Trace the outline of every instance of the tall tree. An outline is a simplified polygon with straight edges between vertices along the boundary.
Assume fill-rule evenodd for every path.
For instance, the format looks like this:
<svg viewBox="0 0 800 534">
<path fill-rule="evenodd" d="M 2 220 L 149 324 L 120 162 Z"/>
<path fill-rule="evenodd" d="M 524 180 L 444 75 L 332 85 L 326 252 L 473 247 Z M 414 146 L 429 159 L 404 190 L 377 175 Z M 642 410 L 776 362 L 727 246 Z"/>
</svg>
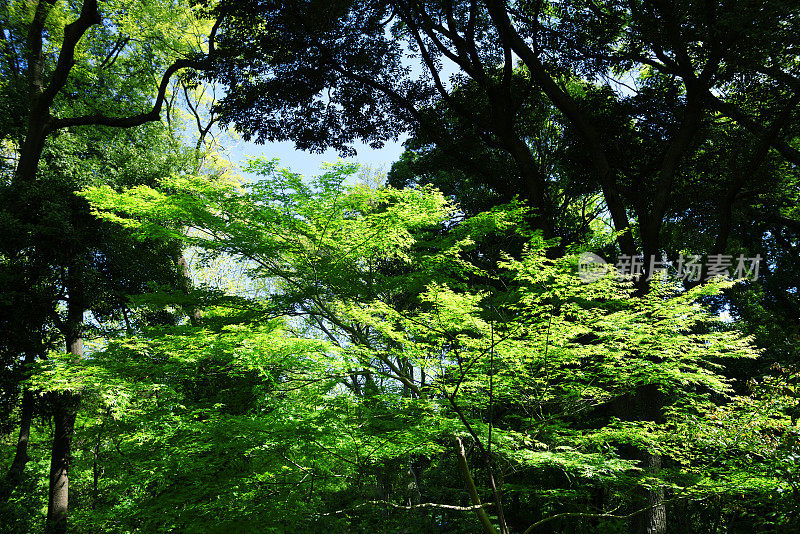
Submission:
<svg viewBox="0 0 800 534">
<path fill-rule="evenodd" d="M 86 1 L 79 5 L 47 0 L 39 2 L 4 2 L 0 27 L 2 35 L 2 70 L 7 81 L 2 87 L 4 104 L 16 120 L 8 121 L 2 133 L 4 146 L 12 153 L 13 168 L 9 168 L 6 183 L 12 188 L 5 198 L 10 220 L 18 219 L 17 229 L 34 228 L 26 240 L 10 243 L 4 253 L 10 265 L 20 264 L 21 254 L 36 255 L 47 285 L 54 290 L 45 309 L 26 310 L 24 316 L 31 317 L 44 310 L 46 317 L 33 320 L 58 332 L 66 350 L 80 359 L 84 352 L 85 312 L 98 309 L 107 296 L 95 283 L 98 274 L 110 265 L 105 261 L 110 255 L 118 268 L 123 260 L 112 257 L 126 247 L 118 247 L 121 236 L 114 237 L 96 227 L 85 204 L 73 196 L 75 190 L 86 185 L 87 175 L 115 167 L 97 156 L 115 142 L 105 127 L 130 128 L 158 120 L 169 94 L 169 80 L 179 70 L 196 66 L 213 45 L 213 37 L 206 38 L 210 24 L 198 22 L 191 11 L 156 2 L 128 3 Z M 69 460 L 76 405 L 74 396 L 63 393 L 52 397 L 55 427 L 50 472 L 50 494 L 47 525 L 50 530 L 62 532 L 66 529 Z M 26 457 L 24 447 L 29 409 L 24 406 L 19 443 L 19 461 L 15 461 L 8 478 L 12 488 Z M 144 166 L 133 183 L 151 180 Z M 42 351 L 31 355 L 43 358 L 50 347 L 40 343 Z M 45 216 L 44 225 L 36 223 L 37 210 Z M 123 278 L 108 284 L 120 288 L 127 282 Z M 65 315 L 56 313 L 60 301 L 65 304 Z M 36 303 L 23 298 L 23 307 Z M 122 177 L 117 169 L 107 176 Z M 35 288 L 41 282 L 32 279 Z"/>
<path fill-rule="evenodd" d="M 109 218 L 142 235 L 177 238 L 187 221 L 203 232 L 181 237 L 212 255 L 227 254 L 245 261 L 252 278 L 270 283 L 261 308 L 308 320 L 295 326 L 296 333 L 325 339 L 322 375 L 295 374 L 310 385 L 326 381 L 331 390 L 321 414 L 296 427 L 304 443 L 347 465 L 344 472 L 371 473 L 381 461 L 394 466 L 415 449 L 437 457 L 441 470 L 447 461 L 464 486 L 434 493 L 446 501 L 417 502 L 423 508 L 452 507 L 473 513 L 485 532 L 533 531 L 546 523 L 573 518 L 626 520 L 643 516 L 662 503 L 638 501 L 637 484 L 669 485 L 677 502 L 714 494 L 727 501 L 737 492 L 775 491 L 783 483 L 771 474 L 774 449 L 765 447 L 763 462 L 717 462 L 715 446 L 726 456 L 754 446 L 754 441 L 737 437 L 741 422 L 756 415 L 747 412 L 749 399 L 739 398 L 718 369 L 722 360 L 756 356 L 747 340 L 694 302 L 717 291 L 713 285 L 680 292 L 670 283 L 642 298 L 630 298 L 634 288 L 609 276 L 587 285 L 574 276 L 574 258 L 546 259 L 544 239 L 528 235 L 528 250 L 520 260 L 508 259 L 491 269 L 468 260 L 478 242 L 525 229 L 519 205 L 482 213 L 454 225 L 453 208 L 438 192 L 428 189 L 395 190 L 345 186 L 345 178 L 355 169 L 341 166 L 310 182 L 261 160 L 250 168 L 266 178 L 245 187 L 190 177 L 172 178 L 167 194 L 142 187 L 120 194 L 107 187 L 93 188 L 85 194 Z M 672 464 L 661 471 L 625 458 L 632 447 L 659 451 Z M 369 504 L 358 489 L 365 475 L 358 474 L 347 491 L 350 507 Z M 373 480 L 381 489 L 378 504 L 397 491 L 379 471 Z M 641 400 L 642 390 L 662 400 L 655 414 Z M 295 458 L 293 472 L 315 473 L 315 464 Z M 323 515 L 308 528 L 324 529 L 332 520 Z M 420 477 L 411 460 L 411 472 L 426 489 L 431 482 Z M 494 289 L 493 277 L 502 277 L 506 291 Z M 709 487 L 705 472 L 713 472 L 718 485 Z M 295 423 L 303 419 L 298 407 L 289 415 Z M 470 505 L 452 500 L 456 489 Z M 625 513 L 608 512 L 617 505 L 626 506 Z M 302 388 L 287 378 L 284 387 Z M 548 484 L 561 489 L 551 495 Z"/>
<path fill-rule="evenodd" d="M 748 178 L 770 153 L 796 165 L 800 154 L 792 145 L 797 134 L 796 108 L 800 98 L 796 77 L 797 5 L 779 0 L 767 3 L 709 2 L 600 2 L 581 0 L 556 3 L 500 0 L 426 1 L 252 2 L 245 0 L 221 1 L 215 11 L 225 17 L 220 33 L 221 52 L 214 75 L 230 91 L 219 107 L 226 120 L 258 140 L 293 139 L 300 148 L 319 149 L 330 146 L 346 151 L 355 138 L 377 145 L 404 130 L 422 129 L 427 137 L 447 138 L 439 123 L 434 102 L 458 115 L 487 145 L 500 147 L 512 156 L 525 186 L 520 192 L 540 211 L 539 225 L 551 236 L 553 205 L 547 172 L 524 137 L 524 103 L 544 97 L 559 113 L 581 150 L 595 187 L 600 188 L 623 255 L 659 259 L 665 248 L 665 222 L 675 216 L 682 186 L 692 181 L 691 164 L 699 153 L 712 148 L 708 125 L 719 120 L 733 121 L 755 147 L 743 168 L 726 182 L 710 230 L 716 233 L 715 252 L 726 249 L 732 211 L 753 198 L 741 195 Z M 655 507 L 646 530 L 664 533 L 663 510 Z M 525 76 L 513 76 L 518 62 L 525 67 Z M 460 90 L 467 81 L 474 84 L 472 92 Z M 640 279 L 641 291 L 647 291 L 647 275 Z M 444 79 L 446 70 L 456 70 L 450 80 Z M 644 150 L 629 151 L 630 142 Z"/>
<path fill-rule="evenodd" d="M 796 164 L 799 152 L 790 145 L 796 133 L 794 59 L 796 8 L 789 2 L 774 1 L 765 10 L 758 4 L 692 2 L 666 3 L 567 2 L 437 1 L 254 2 L 230 0 L 220 2 L 215 11 L 225 17 L 220 32 L 221 53 L 212 75 L 229 89 L 220 106 L 224 119 L 258 141 L 291 139 L 301 148 L 315 150 L 331 147 L 347 152 L 356 138 L 376 146 L 406 130 L 422 129 L 427 137 L 446 138 L 436 109 L 447 108 L 490 146 L 502 148 L 514 158 L 525 185 L 518 192 L 547 212 L 548 172 L 525 139 L 525 108 L 545 97 L 571 128 L 606 202 L 624 254 L 658 254 L 663 223 L 668 217 L 687 164 L 710 141 L 705 126 L 720 116 L 735 122 L 764 149 L 755 151 L 751 166 L 771 152 Z M 649 144 L 645 153 L 629 154 L 624 143 L 634 139 Z M 742 187 L 734 179 L 722 213 L 729 209 Z M 725 218 L 716 221 L 720 241 L 725 241 Z M 514 76 L 517 60 L 526 68 L 524 76 Z M 472 90 L 461 90 L 468 80 Z"/>
</svg>

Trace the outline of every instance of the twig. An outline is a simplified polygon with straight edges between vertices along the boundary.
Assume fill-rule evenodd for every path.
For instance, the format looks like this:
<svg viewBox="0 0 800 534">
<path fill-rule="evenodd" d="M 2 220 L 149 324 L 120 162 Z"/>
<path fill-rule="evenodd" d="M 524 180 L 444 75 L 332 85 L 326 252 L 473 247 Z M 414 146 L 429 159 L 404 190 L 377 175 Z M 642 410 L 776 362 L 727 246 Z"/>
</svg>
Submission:
<svg viewBox="0 0 800 534">
<path fill-rule="evenodd" d="M 677 497 L 672 499 L 661 501 L 652 505 L 645 507 L 625 515 L 617 515 L 610 513 L 592 513 L 570 512 L 557 514 L 541 520 L 533 524 L 526 529 L 522 534 L 532 534 L 536 528 L 553 520 L 572 517 L 591 518 L 602 518 L 629 519 L 654 508 L 662 506 L 666 504 L 686 497 Z"/>
<path fill-rule="evenodd" d="M 435 508 L 462 511 L 471 511 L 493 505 L 493 503 L 484 503 L 479 505 L 469 506 L 459 506 L 434 503 L 423 503 L 415 505 L 400 505 L 382 500 L 375 500 L 371 501 L 367 501 L 348 509 L 337 510 L 337 511 L 321 514 L 321 516 L 328 516 L 348 512 L 370 504 L 375 505 L 385 505 L 395 509 L 406 510 L 410 510 L 420 508 Z"/>
</svg>

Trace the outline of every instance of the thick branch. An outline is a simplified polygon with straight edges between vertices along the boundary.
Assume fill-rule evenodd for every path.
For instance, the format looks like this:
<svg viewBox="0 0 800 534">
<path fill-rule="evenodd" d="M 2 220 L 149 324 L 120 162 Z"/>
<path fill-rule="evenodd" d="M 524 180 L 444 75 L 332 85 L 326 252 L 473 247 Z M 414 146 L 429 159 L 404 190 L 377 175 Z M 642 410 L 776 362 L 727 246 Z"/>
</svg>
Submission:
<svg viewBox="0 0 800 534">
<path fill-rule="evenodd" d="M 40 0 L 36 5 L 32 21 L 28 28 L 27 40 L 25 49 L 26 53 L 27 73 L 29 83 L 30 95 L 33 98 L 41 94 L 43 90 L 42 71 L 43 56 L 42 55 L 44 24 L 50 10 L 56 0 Z"/>
<path fill-rule="evenodd" d="M 346 69 L 332 59 L 332 57 L 324 48 L 320 47 L 320 49 L 330 61 L 331 68 L 343 76 L 352 79 L 384 94 L 408 112 L 421 124 L 427 124 L 417 108 L 405 97 L 396 91 L 382 84 L 375 80 Z"/>
<path fill-rule="evenodd" d="M 734 104 L 721 100 L 709 92 L 707 96 L 708 100 L 715 109 L 723 115 L 731 119 L 744 128 L 752 133 L 761 137 L 767 135 L 766 129 L 751 117 L 742 111 Z M 788 161 L 796 165 L 800 165 L 800 151 L 790 146 L 776 136 L 771 142 L 771 146 L 783 156 Z"/>
<path fill-rule="evenodd" d="M 64 36 L 56 66 L 50 81 L 42 96 L 42 107 L 49 108 L 57 94 L 65 85 L 74 62 L 75 50 L 79 41 L 88 29 L 93 25 L 100 24 L 101 19 L 96 0 L 84 0 L 80 16 L 73 22 L 64 27 Z"/>
<path fill-rule="evenodd" d="M 410 13 L 404 10 L 400 10 L 398 5 L 398 12 L 401 19 L 408 26 L 409 30 L 418 46 L 424 62 L 432 78 L 434 85 L 442 98 L 445 102 L 466 119 L 481 128 L 487 128 L 487 125 L 483 124 L 476 115 L 468 110 L 453 98 L 444 86 L 439 75 L 439 69 L 437 68 L 432 56 L 420 34 L 420 30 Z M 430 32 L 426 32 L 440 50 L 463 69 L 469 73 L 471 69 L 468 63 L 460 61 L 458 57 L 447 52 L 447 48 Z"/>
<path fill-rule="evenodd" d="M 730 232 L 732 223 L 733 205 L 738 195 L 748 178 L 753 178 L 767 156 L 770 147 L 778 137 L 782 128 L 789 122 L 795 108 L 800 102 L 800 91 L 797 91 L 762 137 L 757 145 L 750 163 L 746 168 L 742 169 L 731 185 L 721 205 L 721 210 L 718 235 L 715 244 L 714 250 L 716 254 L 721 254 L 725 249 Z"/>
<path fill-rule="evenodd" d="M 590 156 L 595 166 L 605 199 L 616 229 L 623 232 L 619 240 L 623 253 L 631 255 L 635 254 L 635 247 L 626 211 L 618 195 L 613 179 L 613 172 L 608 162 L 598 133 L 581 112 L 573 99 L 564 91 L 559 86 L 547 72 L 540 60 L 514 28 L 508 16 L 504 3 L 500 0 L 486 0 L 490 15 L 498 29 L 501 37 L 522 60 L 528 68 L 533 78 L 552 102 L 566 117 L 575 128 L 587 144 Z"/>
<path fill-rule="evenodd" d="M 442 509 L 460 511 L 470 511 L 493 505 L 490 503 L 486 503 L 476 506 L 459 506 L 434 503 L 423 503 L 407 506 L 399 505 L 383 500 L 372 500 L 357 505 L 351 508 L 338 510 L 320 515 L 327 516 L 339 514 L 347 512 L 369 505 L 388 506 L 395 509 L 404 510 L 410 510 L 424 508 Z"/>
<path fill-rule="evenodd" d="M 688 149 L 695 134 L 700 127 L 703 110 L 703 104 L 702 93 L 696 89 L 696 80 L 686 80 L 687 88 L 687 104 L 680 127 L 670 142 L 662 160 L 658 177 L 658 188 L 649 223 L 657 231 L 664 217 L 675 174 L 682 158 Z"/>
<path fill-rule="evenodd" d="M 146 112 L 126 117 L 110 117 L 100 113 L 74 117 L 53 119 L 50 125 L 49 132 L 69 127 L 93 125 L 126 128 L 134 127 L 146 123 L 160 120 L 160 114 L 165 98 L 170 79 L 176 72 L 186 68 L 202 69 L 204 65 L 201 60 L 181 59 L 172 64 L 163 74 L 156 99 L 152 109 Z"/>
</svg>

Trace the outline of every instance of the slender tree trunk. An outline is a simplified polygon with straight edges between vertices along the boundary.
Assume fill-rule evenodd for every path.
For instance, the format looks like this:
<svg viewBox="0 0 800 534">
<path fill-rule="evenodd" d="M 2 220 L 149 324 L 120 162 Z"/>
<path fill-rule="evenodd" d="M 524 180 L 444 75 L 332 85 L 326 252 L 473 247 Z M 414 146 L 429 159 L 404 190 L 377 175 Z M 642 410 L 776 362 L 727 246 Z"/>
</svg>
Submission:
<svg viewBox="0 0 800 534">
<path fill-rule="evenodd" d="M 473 479 L 469 470 L 462 442 L 459 437 L 454 437 L 454 443 L 460 471 L 461 471 L 470 500 L 473 506 L 478 506 L 475 511 L 481 523 L 486 534 L 498 534 L 485 509 L 481 505 L 480 499 Z"/>
<path fill-rule="evenodd" d="M 14 490 L 22 480 L 25 466 L 29 460 L 28 451 L 28 446 L 30 435 L 30 430 L 33 414 L 33 395 L 26 387 L 23 391 L 20 426 L 15 455 L 5 481 L 0 490 L 0 503 L 4 503 L 9 500 Z"/>
<path fill-rule="evenodd" d="M 79 396 L 70 392 L 61 392 L 54 398 L 54 430 L 49 477 L 49 492 L 46 531 L 50 534 L 62 534 L 67 532 L 67 524 L 69 500 L 69 470 L 71 458 L 71 448 Z M 82 331 L 85 306 L 83 271 L 80 257 L 74 257 L 69 265 L 67 275 L 68 306 L 64 332 L 67 352 L 78 358 L 84 357 L 84 349 Z"/>
<path fill-rule="evenodd" d="M 652 507 L 639 515 L 635 522 L 635 530 L 636 534 L 664 534 L 667 529 L 666 509 L 664 505 L 664 488 L 659 486 L 651 489 L 642 488 L 641 493 L 645 502 L 645 506 Z M 642 455 L 644 467 L 646 472 L 655 474 L 661 469 L 661 455 L 643 452 Z"/>
<path fill-rule="evenodd" d="M 56 400 L 56 406 L 54 412 L 54 431 L 49 478 L 49 493 L 46 532 L 54 534 L 67 533 L 67 525 L 69 494 L 69 466 L 71 458 L 71 443 L 76 415 L 71 394 L 60 394 Z"/>
<path fill-rule="evenodd" d="M 180 252 L 176 258 L 176 262 L 181 272 L 183 291 L 186 295 L 190 295 L 192 290 L 192 280 L 189 265 L 184 253 Z M 187 311 L 191 326 L 199 326 L 202 319 L 202 310 L 193 306 Z"/>
<path fill-rule="evenodd" d="M 641 497 L 641 502 L 634 506 L 651 507 L 634 517 L 630 525 L 630 529 L 633 534 L 664 534 L 667 530 L 667 524 L 666 509 L 663 503 L 664 499 L 664 488 L 659 486 L 652 488 L 639 487 L 637 492 Z M 658 424 L 663 421 L 663 410 L 665 403 L 664 395 L 654 383 L 639 387 L 635 394 L 631 395 L 626 404 L 621 407 L 620 417 L 627 420 L 652 421 Z M 639 449 L 633 453 L 633 457 L 639 460 L 645 473 L 655 475 L 661 470 L 661 455 Z"/>
<path fill-rule="evenodd" d="M 666 510 L 663 504 L 664 498 L 664 487 L 659 487 L 641 490 L 647 510 L 638 516 L 634 523 L 636 534 L 664 534 L 667 529 L 667 523 Z M 642 221 L 644 264 L 644 272 L 638 284 L 638 295 L 644 295 L 650 290 L 650 283 L 646 278 L 654 276 L 650 268 L 651 257 L 657 263 L 660 259 L 660 243 L 661 218 Z M 639 419 L 658 423 L 663 420 L 663 411 L 665 402 L 664 395 L 656 388 L 651 385 L 640 389 L 636 394 L 639 414 Z M 640 451 L 639 458 L 646 472 L 656 475 L 661 470 L 661 455 L 645 451 Z"/>
</svg>

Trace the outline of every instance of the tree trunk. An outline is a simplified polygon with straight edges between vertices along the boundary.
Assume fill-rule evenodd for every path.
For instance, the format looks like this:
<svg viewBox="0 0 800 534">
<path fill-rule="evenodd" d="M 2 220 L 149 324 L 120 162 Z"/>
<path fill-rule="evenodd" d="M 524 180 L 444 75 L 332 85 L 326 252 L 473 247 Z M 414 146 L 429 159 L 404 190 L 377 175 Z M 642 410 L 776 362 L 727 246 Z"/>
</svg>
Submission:
<svg viewBox="0 0 800 534">
<path fill-rule="evenodd" d="M 71 457 L 71 443 L 77 411 L 78 395 L 68 391 L 58 393 L 54 399 L 54 430 L 49 478 L 49 493 L 46 532 L 56 534 L 67 533 L 67 525 L 69 494 L 69 469 Z M 68 303 L 67 316 L 64 326 L 64 334 L 67 352 L 81 359 L 84 354 L 82 331 L 85 306 L 84 283 L 83 277 L 84 273 L 81 258 L 77 255 L 70 262 L 67 273 L 67 281 Z"/>
<path fill-rule="evenodd" d="M 191 273 L 188 262 L 183 252 L 180 252 L 176 258 L 176 262 L 180 270 L 180 275 L 184 293 L 188 296 L 191 294 L 193 284 L 192 283 Z M 187 312 L 191 326 L 198 326 L 201 324 L 202 316 L 202 311 L 193 305 Z"/>
<path fill-rule="evenodd" d="M 640 487 L 638 492 L 642 498 L 642 502 L 635 506 L 648 507 L 645 511 L 634 517 L 630 526 L 633 534 L 664 534 L 667 529 L 666 509 L 663 503 L 664 499 L 664 491 L 663 487 L 650 488 Z M 665 403 L 664 395 L 655 383 L 639 387 L 631 397 L 630 402 L 627 406 L 623 406 L 622 417 L 628 420 L 651 421 L 658 423 L 663 422 L 663 410 Z M 645 473 L 655 475 L 661 470 L 661 455 L 645 450 L 638 450 L 634 455 L 639 459 Z"/>
<path fill-rule="evenodd" d="M 634 523 L 636 534 L 663 534 L 667 529 L 666 509 L 663 503 L 664 499 L 664 491 L 663 487 L 648 489 L 642 488 L 642 493 L 647 510 L 641 513 L 636 519 Z M 643 262 L 645 272 L 637 284 L 638 288 L 637 294 L 644 295 L 650 290 L 650 282 L 646 279 L 653 276 L 650 267 L 651 257 L 656 262 L 660 260 L 659 245 L 659 238 L 661 226 L 661 219 L 647 221 L 643 226 L 643 249 L 644 255 Z M 659 422 L 663 421 L 663 412 L 665 401 L 664 396 L 653 384 L 640 389 L 637 394 L 641 420 Z M 661 468 L 661 455 L 642 450 L 639 455 L 642 464 L 646 472 L 657 475 Z"/>
<path fill-rule="evenodd" d="M 38 111 L 32 110 L 31 115 L 28 120 L 26 135 L 21 148 L 17 167 L 15 170 L 15 177 L 16 181 L 29 182 L 33 181 L 36 176 L 47 136 L 47 124 L 49 119 L 47 111 Z M 31 106 L 36 106 L 35 101 Z"/>
<path fill-rule="evenodd" d="M 76 415 L 76 411 L 73 406 L 74 402 L 71 394 L 60 394 L 56 400 L 54 419 L 54 432 L 49 480 L 49 493 L 46 532 L 54 534 L 67 533 L 69 479 L 68 473 L 71 456 L 71 443 Z"/>
<path fill-rule="evenodd" d="M 481 523 L 486 534 L 498 534 L 485 509 L 481 506 L 481 502 L 473 479 L 468 466 L 463 445 L 459 437 L 454 437 L 454 442 L 459 468 L 462 474 L 472 505 L 477 507 L 475 511 Z"/>
<path fill-rule="evenodd" d="M 553 207 L 549 203 L 546 186 L 546 180 L 539 163 L 535 158 L 529 147 L 519 136 L 512 132 L 506 132 L 503 141 L 509 153 L 516 162 L 525 183 L 526 189 L 520 192 L 527 200 L 530 207 L 534 208 L 533 219 L 534 226 L 542 230 L 546 238 L 552 237 L 554 233 Z"/>
<path fill-rule="evenodd" d="M 662 487 L 648 489 L 642 488 L 641 492 L 644 498 L 645 506 L 650 507 L 646 511 L 638 515 L 634 524 L 635 534 L 663 534 L 667 531 L 666 509 L 664 505 L 664 488 Z M 661 467 L 661 455 L 644 452 L 642 455 L 646 473 L 657 473 Z"/>
<path fill-rule="evenodd" d="M 15 455 L 5 481 L 0 491 L 0 503 L 4 503 L 9 500 L 14 490 L 22 480 L 25 467 L 30 458 L 27 453 L 30 434 L 30 430 L 33 414 L 33 395 L 26 387 L 23 391 L 20 426 Z"/>
</svg>

